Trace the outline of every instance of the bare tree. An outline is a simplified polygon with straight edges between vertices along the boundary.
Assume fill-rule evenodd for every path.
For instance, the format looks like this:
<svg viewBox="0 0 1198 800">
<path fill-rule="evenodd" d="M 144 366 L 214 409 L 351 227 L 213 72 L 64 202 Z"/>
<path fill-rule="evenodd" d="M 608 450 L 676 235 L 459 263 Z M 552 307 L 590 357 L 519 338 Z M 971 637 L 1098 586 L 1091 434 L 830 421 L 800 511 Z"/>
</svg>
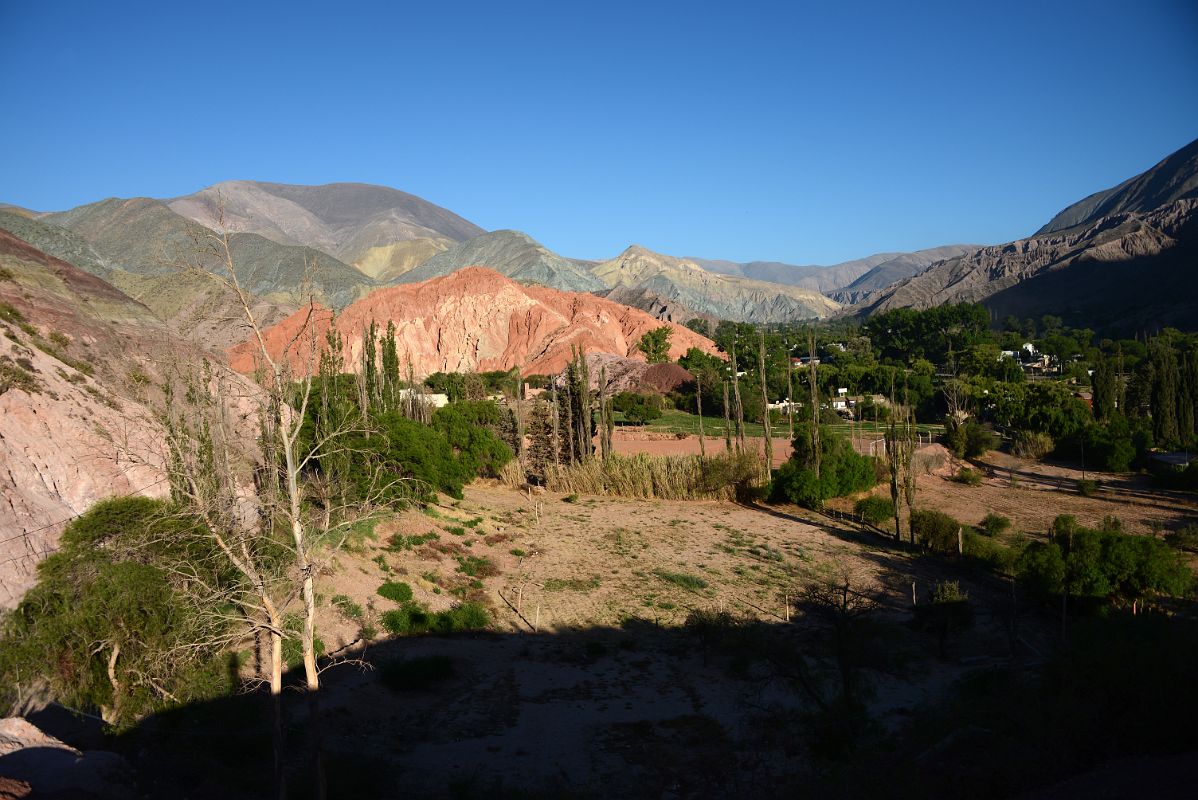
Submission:
<svg viewBox="0 0 1198 800">
<path fill-rule="evenodd" d="M 808 328 L 809 367 L 810 400 L 812 417 L 811 448 L 813 463 L 812 467 L 818 480 L 820 476 L 820 462 L 819 401 L 817 377 L 816 346 L 814 330 Z"/>
<path fill-rule="evenodd" d="M 315 642 L 316 607 L 314 577 L 320 566 L 314 555 L 319 537 L 330 533 L 334 516 L 327 505 L 319 523 L 313 525 L 305 492 L 304 474 L 330 456 L 347 455 L 349 436 L 363 430 L 363 420 L 355 414 L 331 421 L 310 431 L 304 429 L 310 407 L 319 400 L 313 393 L 313 379 L 322 350 L 319 330 L 323 310 L 316 303 L 309 283 L 304 316 L 294 335 L 278 349 L 272 348 L 253 310 L 254 299 L 240 281 L 229 232 L 220 225 L 216 231 L 204 232 L 197 241 L 196 258 L 188 267 L 205 274 L 229 292 L 243 312 L 256 365 L 256 377 L 262 399 L 259 415 L 264 462 L 259 500 L 263 522 L 270 529 L 278 519 L 286 530 L 292 569 L 289 576 L 303 605 L 303 624 L 300 638 L 315 754 L 315 783 L 317 797 L 324 797 L 326 786 L 320 741 L 319 700 L 320 679 Z M 276 609 L 270 621 L 274 646 L 272 650 L 272 694 L 278 691 L 274 662 L 281 658 L 282 624 Z M 240 568 L 254 584 L 263 582 L 250 576 L 257 570 L 229 547 L 226 554 L 244 564 Z M 370 385 L 371 374 L 367 376 L 366 395 L 370 403 L 379 400 L 378 387 Z M 373 354 L 363 354 L 373 367 Z M 367 504 L 376 493 L 368 492 Z"/>
<path fill-rule="evenodd" d="M 762 410 L 763 416 L 762 421 L 764 433 L 765 473 L 768 478 L 772 472 L 773 457 L 769 399 L 766 376 L 765 339 L 764 331 L 761 331 L 759 337 L 759 368 L 762 397 Z"/>
</svg>

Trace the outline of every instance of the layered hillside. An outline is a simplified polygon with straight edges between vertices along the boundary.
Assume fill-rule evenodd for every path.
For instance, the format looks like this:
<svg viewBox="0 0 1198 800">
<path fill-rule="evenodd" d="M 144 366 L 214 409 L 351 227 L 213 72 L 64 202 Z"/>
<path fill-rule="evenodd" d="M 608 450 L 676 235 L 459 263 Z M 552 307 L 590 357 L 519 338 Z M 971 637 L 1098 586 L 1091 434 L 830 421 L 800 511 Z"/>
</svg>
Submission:
<svg viewBox="0 0 1198 800">
<path fill-rule="evenodd" d="M 167 493 L 161 455 L 162 432 L 153 409 L 154 393 L 172 364 L 198 365 L 204 355 L 173 336 L 150 310 L 105 282 L 43 252 L 6 232 L 0 232 L 0 608 L 13 605 L 33 581 L 35 565 L 54 547 L 66 520 L 108 496 L 133 493 L 162 496 Z"/>
<path fill-rule="evenodd" d="M 680 326 L 662 322 L 645 313 L 588 294 L 565 292 L 545 287 L 523 285 L 490 269 L 468 268 L 423 282 L 380 289 L 337 315 L 335 324 L 346 343 L 347 366 L 356 369 L 362 354 L 363 333 L 372 320 L 384 328 L 389 321 L 395 323 L 401 362 L 410 359 L 418 377 L 437 372 L 505 370 L 518 367 L 526 374 L 552 374 L 564 368 L 575 345 L 588 352 L 637 357 L 637 343 L 645 333 L 664 324 L 671 326 L 670 357 L 676 359 L 692 347 L 715 353 L 714 343 Z M 273 357 L 282 355 L 286 347 L 294 369 L 301 372 L 311 370 L 317 361 L 310 342 L 322 342 L 333 316 L 325 309 L 312 316 L 303 309 L 267 331 L 266 338 Z M 230 350 L 230 364 L 241 372 L 254 369 L 254 343 L 248 342 Z M 296 337 L 311 320 L 311 334 Z"/>
<path fill-rule="evenodd" d="M 617 303 L 642 310 L 660 320 L 678 323 L 684 325 L 694 319 L 700 319 L 715 325 L 720 320 L 709 314 L 700 314 L 678 302 L 673 301 L 646 289 L 638 287 L 618 286 L 595 294 Z"/>
<path fill-rule="evenodd" d="M 453 244 L 484 233 L 482 229 L 450 211 L 408 193 L 381 186 L 353 183 L 340 183 L 312 186 L 246 181 L 224 181 L 194 194 L 166 201 L 172 210 L 210 228 L 222 220 L 227 229 L 255 233 L 280 244 L 304 246 L 320 250 L 360 269 L 365 275 L 386 282 Z"/>
<path fill-rule="evenodd" d="M 147 276 L 177 272 L 182 264 L 194 264 L 213 271 L 221 270 L 221 258 L 208 252 L 213 243 L 213 231 L 179 215 L 159 201 L 146 198 L 111 199 L 42 217 L 42 221 L 69 229 L 84 239 L 102 256 L 108 267 Z M 349 304 L 376 285 L 357 270 L 323 252 L 304 246 L 281 245 L 254 233 L 234 233 L 229 242 L 243 288 L 257 296 L 280 303 L 299 303 L 314 291 L 319 300 L 336 308 Z"/>
<path fill-rule="evenodd" d="M 962 256 L 980 249 L 979 245 L 949 245 L 908 253 L 900 254 L 877 264 L 850 283 L 835 290 L 829 292 L 829 296 L 844 304 L 853 304 L 861 302 L 874 293 L 883 291 L 897 283 L 920 273 L 939 261 Z"/>
<path fill-rule="evenodd" d="M 1066 209 L 1032 237 L 943 261 L 869 300 L 863 311 L 870 313 L 903 307 L 926 308 L 947 303 L 981 302 L 1000 317 L 1058 315 L 1073 323 L 1110 331 L 1130 332 L 1167 325 L 1198 326 L 1198 270 L 1193 269 L 1198 253 L 1198 199 L 1193 188 L 1198 167 L 1198 141 L 1177 152 L 1142 175 Z"/>
<path fill-rule="evenodd" d="M 709 272 L 694 262 L 655 253 L 634 244 L 616 258 L 597 265 L 592 272 L 612 288 L 622 287 L 648 291 L 670 302 L 676 302 L 697 313 L 724 319 L 765 323 L 827 317 L 839 309 L 839 304 L 813 290 Z"/>
<path fill-rule="evenodd" d="M 978 250 L 971 255 L 938 263 L 927 271 L 893 288 L 866 309 L 870 313 L 905 307 L 922 309 L 947 303 L 981 302 L 1001 318 L 1011 315 L 1022 318 L 1052 314 L 1072 323 L 1101 330 L 1131 332 L 1169 325 L 1192 327 L 1198 324 L 1198 242 L 1198 199 L 1179 200 L 1148 214 L 1124 213 L 1105 217 L 1092 225 Z"/>
<path fill-rule="evenodd" d="M 538 284 L 567 291 L 600 291 L 608 288 L 605 283 L 582 266 L 551 251 L 523 232 L 508 230 L 500 230 L 478 236 L 450 248 L 403 275 L 399 280 L 404 283 L 417 282 L 448 274 L 467 266 L 482 266 L 521 282 Z"/>
</svg>

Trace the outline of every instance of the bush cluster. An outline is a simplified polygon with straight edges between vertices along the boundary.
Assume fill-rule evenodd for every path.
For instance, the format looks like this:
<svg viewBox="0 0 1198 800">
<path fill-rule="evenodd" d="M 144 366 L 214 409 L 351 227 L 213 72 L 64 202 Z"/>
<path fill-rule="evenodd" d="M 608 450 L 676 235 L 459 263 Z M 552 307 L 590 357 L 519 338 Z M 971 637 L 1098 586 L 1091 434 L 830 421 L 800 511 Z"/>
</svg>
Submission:
<svg viewBox="0 0 1198 800">
<path fill-rule="evenodd" d="M 813 468 L 814 460 L 811 445 L 810 424 L 796 426 L 796 437 L 793 442 L 794 452 L 790 459 L 779 467 L 772 486 L 771 500 L 778 502 L 791 502 L 807 508 L 820 509 L 827 499 L 849 495 L 871 488 L 876 483 L 875 462 L 873 458 L 856 453 L 847 439 L 834 433 L 831 429 L 820 427 L 820 468 L 818 476 Z"/>
</svg>

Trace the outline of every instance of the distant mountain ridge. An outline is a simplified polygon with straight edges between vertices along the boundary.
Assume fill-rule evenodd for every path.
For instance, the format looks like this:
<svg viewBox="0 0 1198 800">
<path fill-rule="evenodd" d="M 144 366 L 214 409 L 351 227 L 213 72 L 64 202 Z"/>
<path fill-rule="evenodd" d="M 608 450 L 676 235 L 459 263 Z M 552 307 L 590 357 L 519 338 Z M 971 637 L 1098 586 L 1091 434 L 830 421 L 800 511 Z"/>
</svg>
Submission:
<svg viewBox="0 0 1198 800">
<path fill-rule="evenodd" d="M 281 244 L 315 248 L 359 269 L 372 278 L 389 279 L 453 244 L 484 233 L 483 229 L 456 214 L 416 196 L 389 187 L 356 183 L 337 183 L 314 186 L 236 180 L 219 183 L 189 195 L 164 201 L 173 211 L 204 225 L 254 233 Z"/>
<path fill-rule="evenodd" d="M 1038 236 L 1071 228 L 1113 214 L 1149 212 L 1181 199 L 1198 197 L 1198 138 L 1144 172 L 1114 187 L 1091 195 L 1065 208 L 1033 235 Z"/>
<path fill-rule="evenodd" d="M 948 303 L 973 302 L 983 303 L 998 316 L 1037 316 L 1049 313 L 1091 328 L 1127 332 L 1170 325 L 1198 327 L 1198 140 L 1161 161 L 1145 173 L 1067 207 L 1031 237 L 1006 244 L 982 248 L 970 254 L 940 262 L 868 299 L 861 313 L 875 313 L 897 308 L 926 308 Z"/>
<path fill-rule="evenodd" d="M 413 283 L 448 274 L 465 267 L 483 266 L 521 282 L 536 283 L 568 291 L 603 291 L 608 285 L 586 268 L 549 250 L 525 233 L 511 230 L 499 230 L 483 234 L 453 246 L 399 277 L 398 282 Z"/>
<path fill-rule="evenodd" d="M 695 313 L 736 321 L 779 322 L 827 317 L 839 311 L 839 304 L 813 290 L 711 272 L 692 261 L 659 254 L 634 244 L 614 259 L 596 265 L 592 272 L 612 288 L 623 287 L 649 292 L 669 302 L 679 303 Z"/>
</svg>

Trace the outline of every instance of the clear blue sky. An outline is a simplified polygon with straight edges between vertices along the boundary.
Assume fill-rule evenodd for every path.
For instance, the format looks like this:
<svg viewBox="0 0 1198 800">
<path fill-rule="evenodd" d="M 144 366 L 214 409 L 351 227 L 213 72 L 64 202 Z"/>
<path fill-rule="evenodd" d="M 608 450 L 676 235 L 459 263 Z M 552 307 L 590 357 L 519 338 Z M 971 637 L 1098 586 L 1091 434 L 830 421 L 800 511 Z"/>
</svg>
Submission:
<svg viewBox="0 0 1198 800">
<path fill-rule="evenodd" d="M 633 242 L 676 255 L 825 264 L 877 252 L 957 242 L 997 243 L 1028 234 L 1068 203 L 1132 176 L 1198 136 L 1198 5 L 1191 0 L 1052 2 L 694 2 L 410 3 L 0 2 L 0 200 L 47 211 L 112 196 L 174 196 L 234 178 L 303 183 L 358 181 L 392 185 L 447 207 L 488 229 L 518 227 L 566 256 L 608 258 Z"/>
</svg>

